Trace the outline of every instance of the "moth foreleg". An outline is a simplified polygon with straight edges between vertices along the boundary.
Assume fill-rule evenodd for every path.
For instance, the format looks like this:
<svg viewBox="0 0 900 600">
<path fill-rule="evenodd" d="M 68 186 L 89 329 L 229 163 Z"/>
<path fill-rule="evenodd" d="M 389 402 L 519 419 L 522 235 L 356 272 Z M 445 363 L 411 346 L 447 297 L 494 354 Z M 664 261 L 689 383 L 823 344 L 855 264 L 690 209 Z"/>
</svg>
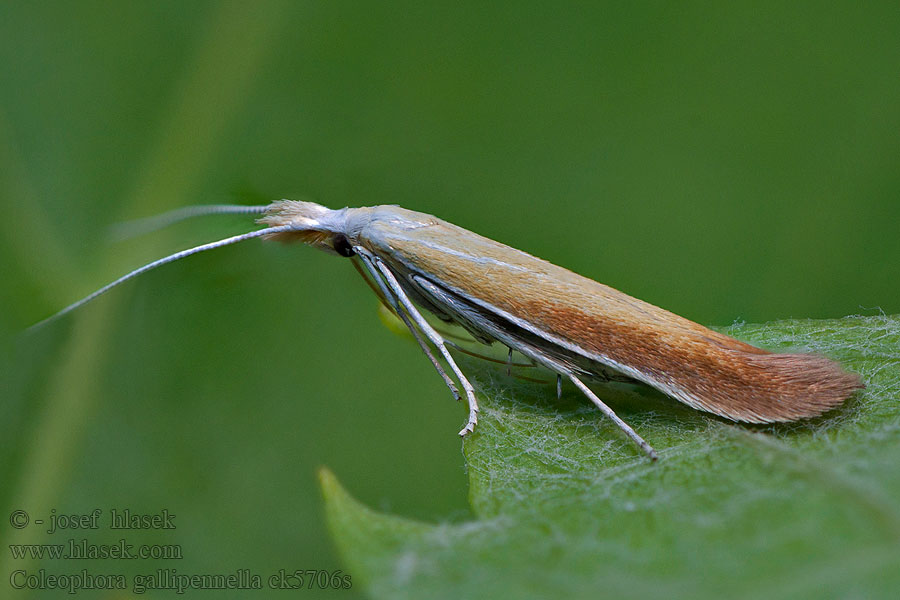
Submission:
<svg viewBox="0 0 900 600">
<path fill-rule="evenodd" d="M 653 460 L 657 460 L 657 455 L 654 449 L 633 430 L 628 424 L 623 421 L 604 403 L 581 381 L 574 374 L 567 374 L 569 378 L 588 398 L 630 438 Z"/>
<path fill-rule="evenodd" d="M 418 330 L 409 319 L 406 313 L 399 305 L 396 297 L 386 287 L 382 277 L 372 262 L 372 258 L 361 248 L 357 247 L 353 250 L 360 256 L 361 260 L 381 290 L 382 299 L 389 303 L 394 312 L 405 324 L 421 348 L 452 393 L 457 402 L 461 397 L 455 384 L 446 373 L 443 368 L 421 336 Z"/>
<path fill-rule="evenodd" d="M 446 347 L 443 339 L 431 326 L 414 305 L 403 290 L 395 276 L 385 263 L 376 256 L 373 261 L 390 289 L 403 305 L 407 312 L 430 341 L 436 346 L 451 368 L 465 391 L 469 410 L 469 416 L 466 426 L 459 432 L 459 436 L 464 436 L 473 431 L 477 423 L 478 406 L 473 387 L 459 368 Z"/>
</svg>

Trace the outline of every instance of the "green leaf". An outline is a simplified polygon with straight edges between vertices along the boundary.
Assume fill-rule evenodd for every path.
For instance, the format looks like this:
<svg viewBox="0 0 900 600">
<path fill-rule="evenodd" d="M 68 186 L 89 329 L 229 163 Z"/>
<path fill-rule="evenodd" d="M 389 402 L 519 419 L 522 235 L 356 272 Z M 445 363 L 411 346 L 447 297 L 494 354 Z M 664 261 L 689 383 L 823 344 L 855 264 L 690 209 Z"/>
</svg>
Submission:
<svg viewBox="0 0 900 600">
<path fill-rule="evenodd" d="M 730 327 L 727 333 L 768 349 L 813 351 L 830 355 L 863 376 L 867 388 L 839 409 L 815 420 L 786 425 L 754 427 L 733 424 L 685 408 L 648 389 L 625 386 L 602 393 L 616 411 L 661 453 L 658 463 L 651 463 L 607 420 L 571 389 L 557 403 L 553 384 L 523 383 L 483 361 L 467 362 L 464 368 L 477 379 L 483 411 L 478 430 L 464 442 L 474 520 L 468 522 L 427 524 L 373 511 L 354 500 L 327 470 L 321 476 L 329 525 L 355 581 L 377 598 L 521 598 L 526 597 L 745 598 L 892 597 L 900 583 L 900 315 L 822 321 L 792 321 Z"/>
</svg>

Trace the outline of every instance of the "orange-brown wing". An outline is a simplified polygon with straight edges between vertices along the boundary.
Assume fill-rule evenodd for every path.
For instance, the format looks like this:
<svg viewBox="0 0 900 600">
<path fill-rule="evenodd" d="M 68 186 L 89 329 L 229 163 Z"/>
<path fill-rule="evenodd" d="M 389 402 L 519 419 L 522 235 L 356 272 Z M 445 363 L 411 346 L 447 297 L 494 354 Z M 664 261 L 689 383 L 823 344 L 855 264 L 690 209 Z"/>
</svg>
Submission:
<svg viewBox="0 0 900 600">
<path fill-rule="evenodd" d="M 405 272 L 417 274 L 501 319 L 532 332 L 547 341 L 641 381 L 693 407 L 738 421 L 753 422 L 791 421 L 820 414 L 835 407 L 862 386 L 858 375 L 847 373 L 835 362 L 819 355 L 771 353 L 712 330 L 575 273 L 428 215 L 411 212 L 429 223 L 414 229 L 397 229 L 388 222 L 374 222 L 366 229 L 364 244 L 384 260 Z"/>
</svg>

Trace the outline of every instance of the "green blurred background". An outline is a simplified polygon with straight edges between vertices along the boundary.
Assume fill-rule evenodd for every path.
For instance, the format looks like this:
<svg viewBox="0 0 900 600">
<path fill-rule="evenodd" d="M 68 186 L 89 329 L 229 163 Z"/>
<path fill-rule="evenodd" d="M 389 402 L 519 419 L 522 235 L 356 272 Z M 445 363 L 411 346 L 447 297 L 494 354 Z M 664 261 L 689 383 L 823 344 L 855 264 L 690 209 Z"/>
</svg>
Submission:
<svg viewBox="0 0 900 600">
<path fill-rule="evenodd" d="M 60 541 L 72 535 L 10 530 L 6 515 L 16 507 L 37 514 L 116 508 L 177 513 L 178 530 L 146 536 L 151 542 L 183 544 L 185 559 L 165 562 L 29 564 L 28 569 L 138 573 L 173 567 L 182 573 L 342 568 L 323 523 L 315 469 L 327 464 L 355 496 L 377 508 L 432 521 L 459 521 L 467 517 L 465 469 L 456 432 L 466 417 L 413 343 L 388 331 L 376 317 L 377 302 L 347 263 L 305 248 L 253 242 L 201 255 L 149 274 L 32 336 L 16 336 L 21 329 L 139 264 L 181 248 L 249 229 L 249 219 L 213 216 L 122 243 L 109 242 L 110 225 L 190 204 L 309 198 L 333 207 L 391 203 L 429 212 L 707 324 L 900 311 L 900 71 L 900 13 L 895 2 L 849 2 L 512 3 L 488 7 L 484 3 L 232 2 L 5 2 L 0 5 L 0 168 L 3 366 L 0 434 L 0 539 L 24 543 Z M 5 556 L 3 579 L 18 564 Z M 90 541 L 121 538 L 101 530 Z"/>
</svg>

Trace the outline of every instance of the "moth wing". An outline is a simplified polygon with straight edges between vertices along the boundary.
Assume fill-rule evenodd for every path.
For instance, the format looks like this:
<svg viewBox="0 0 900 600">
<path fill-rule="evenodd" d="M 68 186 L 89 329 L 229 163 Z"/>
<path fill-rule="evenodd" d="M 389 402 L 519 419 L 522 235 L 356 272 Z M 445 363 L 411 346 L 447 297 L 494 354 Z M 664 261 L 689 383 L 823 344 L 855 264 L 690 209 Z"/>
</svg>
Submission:
<svg viewBox="0 0 900 600">
<path fill-rule="evenodd" d="M 447 301 L 415 284 L 416 276 L 479 311 L 483 333 L 502 341 L 497 331 L 515 332 L 563 366 L 573 370 L 585 361 L 628 375 L 692 407 L 738 421 L 758 423 L 795 420 L 817 415 L 837 406 L 862 385 L 857 375 L 845 372 L 836 362 L 818 355 L 772 353 L 737 340 L 570 271 L 428 215 L 406 211 L 418 218 L 417 227 L 400 227 L 390 222 L 374 222 L 367 232 L 367 246 L 398 272 L 426 308 L 439 304 L 436 308 L 445 313 Z M 479 326 L 477 318 L 468 326 Z"/>
</svg>

